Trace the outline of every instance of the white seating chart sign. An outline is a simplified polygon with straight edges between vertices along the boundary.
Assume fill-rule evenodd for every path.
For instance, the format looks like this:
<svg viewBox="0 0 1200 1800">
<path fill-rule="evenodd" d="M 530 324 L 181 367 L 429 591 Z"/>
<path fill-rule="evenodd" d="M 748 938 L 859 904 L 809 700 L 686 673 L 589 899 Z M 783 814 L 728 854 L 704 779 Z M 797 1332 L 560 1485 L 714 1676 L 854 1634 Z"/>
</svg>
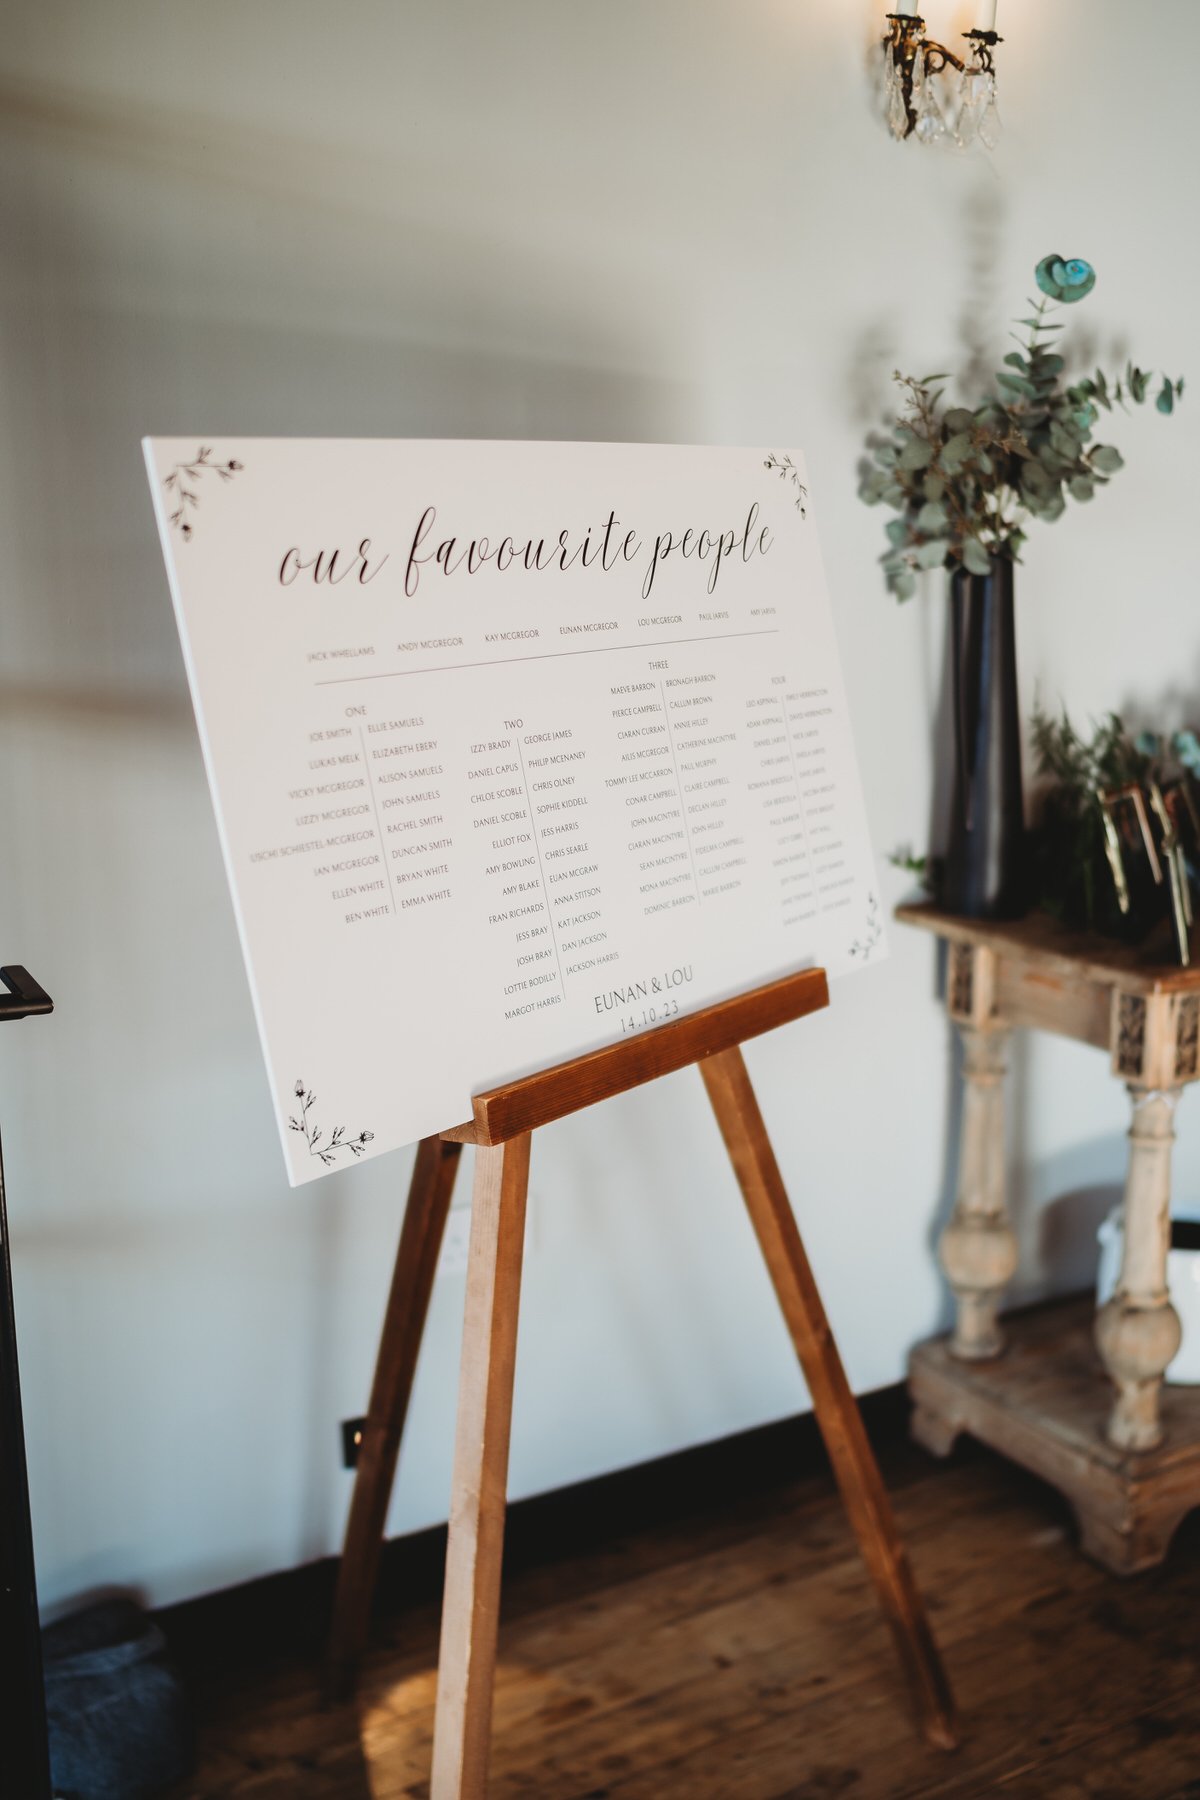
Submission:
<svg viewBox="0 0 1200 1800">
<path fill-rule="evenodd" d="M 468 1119 L 471 1095 L 817 963 L 836 976 L 885 954 L 878 894 L 803 460 L 797 451 L 550 443 L 186 439 L 146 440 L 147 464 L 212 795 L 290 1178 L 296 1184 Z"/>
</svg>

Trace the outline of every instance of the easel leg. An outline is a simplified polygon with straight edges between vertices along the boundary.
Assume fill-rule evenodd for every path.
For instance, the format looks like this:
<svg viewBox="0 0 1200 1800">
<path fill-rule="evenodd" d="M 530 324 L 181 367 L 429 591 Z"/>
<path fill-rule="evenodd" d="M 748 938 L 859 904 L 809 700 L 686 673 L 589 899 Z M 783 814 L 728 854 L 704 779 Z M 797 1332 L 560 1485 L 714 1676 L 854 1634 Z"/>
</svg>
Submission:
<svg viewBox="0 0 1200 1800">
<path fill-rule="evenodd" d="M 735 1047 L 702 1060 L 699 1067 L 793 1341 L 848 1514 L 910 1683 L 925 1736 L 937 1748 L 952 1749 L 959 1737 L 953 1697 L 896 1528 L 890 1505 L 817 1290 L 740 1050 Z"/>
<path fill-rule="evenodd" d="M 326 1688 L 331 1697 L 344 1698 L 352 1691 L 365 1640 L 397 1460 L 439 1253 L 462 1147 L 433 1137 L 420 1141 L 409 1191 L 358 1463 L 334 1604 L 326 1666 Z"/>
<path fill-rule="evenodd" d="M 531 1135 L 526 1133 L 498 1147 L 477 1149 L 435 1720 L 430 1800 L 484 1800 L 486 1785 L 500 1591 L 511 1412 Z"/>
</svg>

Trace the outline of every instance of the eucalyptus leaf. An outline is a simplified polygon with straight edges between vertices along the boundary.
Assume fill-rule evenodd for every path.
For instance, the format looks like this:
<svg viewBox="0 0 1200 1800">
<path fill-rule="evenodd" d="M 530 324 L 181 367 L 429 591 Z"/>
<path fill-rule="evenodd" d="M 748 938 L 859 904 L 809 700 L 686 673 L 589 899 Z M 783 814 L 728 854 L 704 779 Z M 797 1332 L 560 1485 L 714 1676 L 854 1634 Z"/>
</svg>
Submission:
<svg viewBox="0 0 1200 1800">
<path fill-rule="evenodd" d="M 934 446 L 926 439 L 919 437 L 913 437 L 900 453 L 897 462 L 898 470 L 915 470 L 925 468 L 934 456 Z"/>
<path fill-rule="evenodd" d="M 949 545 L 945 539 L 932 539 L 918 546 L 916 553 L 917 566 L 921 569 L 929 569 L 941 566 L 944 562 Z"/>
<path fill-rule="evenodd" d="M 962 551 L 963 564 L 971 574 L 985 576 L 991 573 L 991 558 L 977 539 L 969 537 L 963 540 Z"/>
<path fill-rule="evenodd" d="M 983 574 L 997 553 L 1018 560 L 1030 518 L 1053 522 L 1065 513 L 1068 497 L 1085 503 L 1120 470 L 1124 463 L 1114 446 L 1091 443 L 1100 413 L 1127 399 L 1141 405 L 1152 393 L 1159 412 L 1170 415 L 1183 397 L 1183 381 L 1145 371 L 1130 362 L 1121 379 L 1100 369 L 1067 383 L 1063 356 L 1050 347 L 1050 336 L 1063 328 L 1046 320 L 1046 301 L 1033 300 L 1017 350 L 1006 353 L 993 388 L 974 409 L 946 403 L 946 376 L 939 372 L 918 380 L 896 373 L 902 396 L 887 444 L 873 433 L 866 444 L 875 464 L 860 472 L 859 494 L 869 503 L 885 502 L 895 515 L 884 523 L 888 548 L 882 560 L 888 589 L 902 599 L 916 591 L 916 571 L 957 564 Z M 1095 270 L 1082 259 L 1054 255 L 1039 262 L 1036 279 L 1043 293 L 1070 304 L 1081 299 L 1095 282 Z"/>
<path fill-rule="evenodd" d="M 970 454 L 972 446 L 971 433 L 964 431 L 955 434 L 942 447 L 939 457 L 941 468 L 948 476 L 958 472 Z"/>
</svg>

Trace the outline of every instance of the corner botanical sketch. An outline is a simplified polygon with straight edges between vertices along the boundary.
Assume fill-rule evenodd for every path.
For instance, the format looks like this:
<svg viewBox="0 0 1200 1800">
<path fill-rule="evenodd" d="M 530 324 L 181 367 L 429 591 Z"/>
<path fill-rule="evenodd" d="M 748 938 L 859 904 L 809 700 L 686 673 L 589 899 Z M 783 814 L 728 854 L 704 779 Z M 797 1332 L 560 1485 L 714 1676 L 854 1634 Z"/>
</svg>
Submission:
<svg viewBox="0 0 1200 1800">
<path fill-rule="evenodd" d="M 317 1099 L 313 1090 L 306 1090 L 304 1080 L 297 1080 L 294 1090 L 295 1096 L 301 1103 L 300 1117 L 289 1115 L 288 1123 L 290 1129 L 304 1136 L 310 1155 L 318 1159 L 327 1167 L 333 1167 L 339 1154 L 347 1148 L 355 1159 L 363 1155 L 367 1144 L 373 1140 L 374 1133 L 365 1129 L 354 1137 L 346 1138 L 344 1125 L 337 1125 L 327 1143 L 320 1143 L 324 1132 L 308 1117 Z"/>
<path fill-rule="evenodd" d="M 871 892 L 867 898 L 867 909 L 863 936 L 857 939 L 850 947 L 848 954 L 852 957 L 866 962 L 882 937 L 882 922 L 880 918 L 879 905 L 875 895 Z"/>
<path fill-rule="evenodd" d="M 791 481 L 798 493 L 794 503 L 802 518 L 806 518 L 806 511 L 804 503 L 807 498 L 807 489 L 800 479 L 799 470 L 789 455 L 778 459 L 773 452 L 764 462 L 764 467 L 778 472 L 781 480 Z"/>
<path fill-rule="evenodd" d="M 177 464 L 164 479 L 164 487 L 178 502 L 176 509 L 169 517 L 172 528 L 177 529 L 184 540 L 191 539 L 193 528 L 189 514 L 198 508 L 200 500 L 193 484 L 197 484 L 206 472 L 215 473 L 222 482 L 230 482 L 236 473 L 241 472 L 245 465 L 234 459 L 221 463 L 213 463 L 211 447 L 201 446 L 191 461 Z"/>
</svg>

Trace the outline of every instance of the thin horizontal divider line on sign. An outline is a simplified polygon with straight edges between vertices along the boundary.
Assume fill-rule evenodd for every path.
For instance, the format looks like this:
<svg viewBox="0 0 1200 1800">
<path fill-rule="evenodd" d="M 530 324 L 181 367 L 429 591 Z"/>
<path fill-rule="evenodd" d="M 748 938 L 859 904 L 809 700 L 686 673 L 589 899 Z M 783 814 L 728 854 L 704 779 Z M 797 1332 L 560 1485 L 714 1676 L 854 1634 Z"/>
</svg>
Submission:
<svg viewBox="0 0 1200 1800">
<path fill-rule="evenodd" d="M 379 671 L 354 677 L 326 678 L 316 681 L 313 685 L 339 685 L 353 682 L 497 666 L 504 664 L 563 658 L 624 650 L 631 650 L 694 643 L 723 641 L 762 635 L 777 635 L 779 627 L 743 632 L 664 640 L 641 640 L 632 644 L 597 644 L 576 650 L 533 654 L 528 656 L 487 659 L 477 662 L 389 671 Z"/>
<path fill-rule="evenodd" d="M 543 1071 L 473 1097 L 474 1120 L 441 1132 L 443 1139 L 494 1147 L 533 1129 L 670 1073 L 829 1005 L 826 970 L 814 967 Z"/>
</svg>

